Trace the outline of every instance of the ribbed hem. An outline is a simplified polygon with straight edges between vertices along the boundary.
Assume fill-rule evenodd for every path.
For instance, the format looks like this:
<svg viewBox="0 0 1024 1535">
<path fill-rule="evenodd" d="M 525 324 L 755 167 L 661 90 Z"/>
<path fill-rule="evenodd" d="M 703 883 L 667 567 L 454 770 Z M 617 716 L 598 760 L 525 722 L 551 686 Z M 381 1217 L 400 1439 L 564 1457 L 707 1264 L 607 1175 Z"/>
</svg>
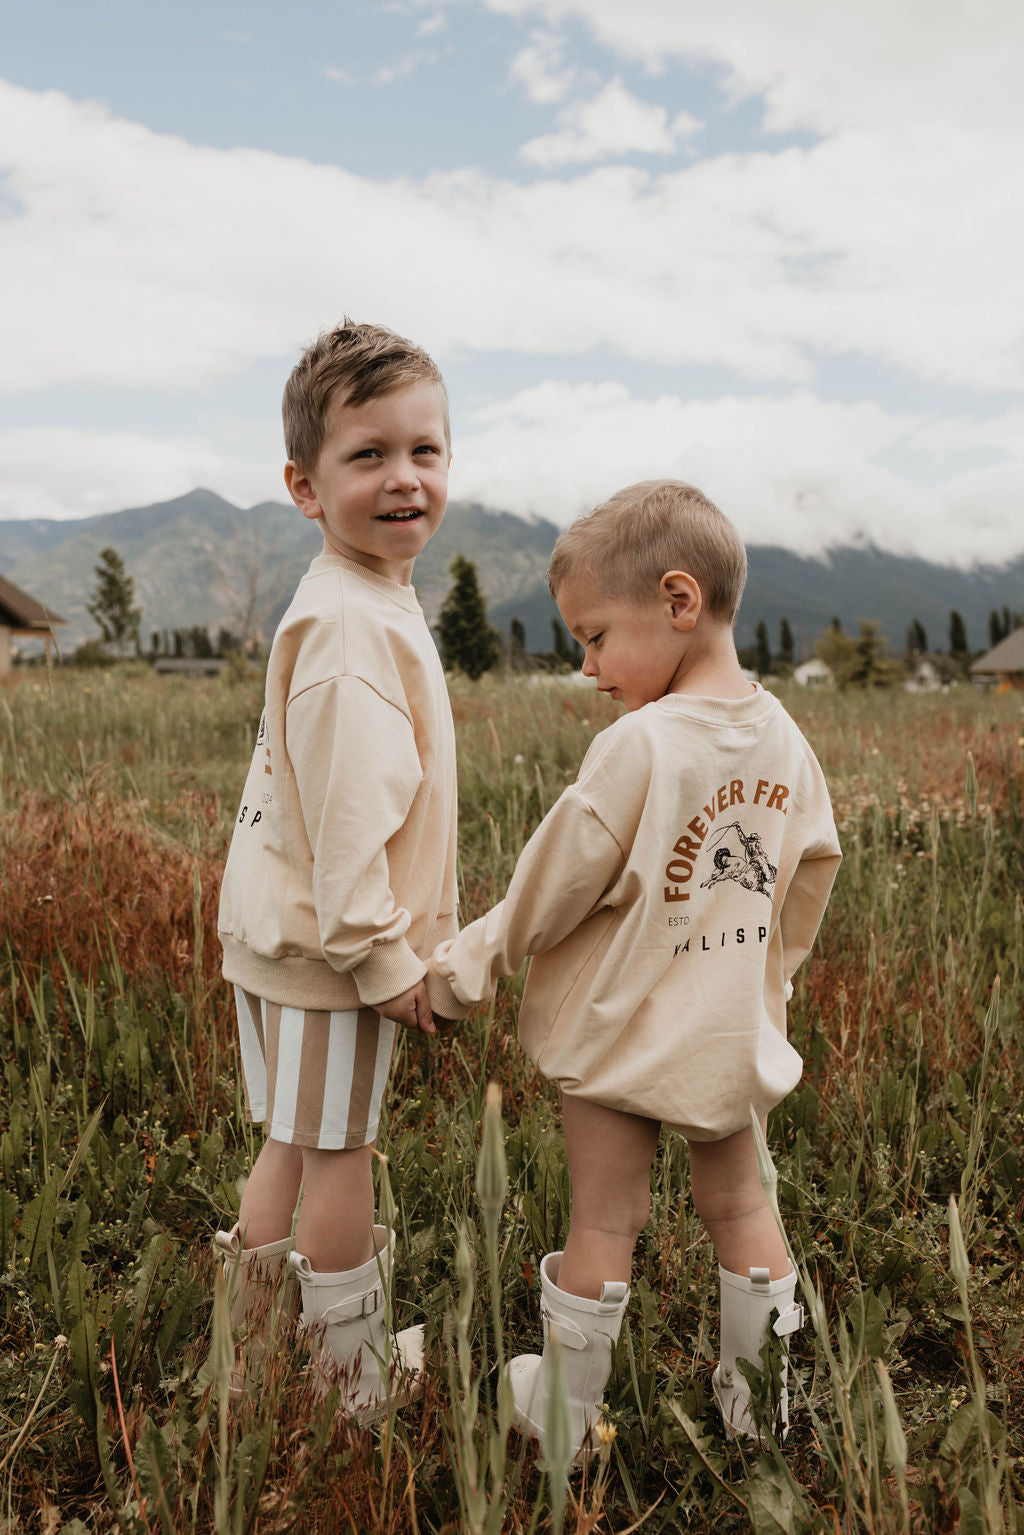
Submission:
<svg viewBox="0 0 1024 1535">
<path fill-rule="evenodd" d="M 229 935 L 222 933 L 223 959 L 222 972 L 226 980 L 268 1001 L 286 1006 L 322 1011 L 356 1010 L 361 1004 L 360 995 L 351 973 L 337 972 L 325 961 L 299 956 L 272 958 L 259 954 Z"/>
<path fill-rule="evenodd" d="M 223 930 L 219 935 L 223 950 L 222 974 L 226 980 L 270 1002 L 286 1006 L 325 1011 L 351 1010 L 388 1001 L 412 987 L 424 976 L 427 968 L 404 938 L 375 946 L 368 960 L 355 971 L 340 972 L 324 960 L 301 955 L 271 958 L 256 951 Z M 440 943 L 451 938 L 457 926 L 453 912 L 439 916 L 421 944 L 424 953 L 430 953 Z"/>
</svg>

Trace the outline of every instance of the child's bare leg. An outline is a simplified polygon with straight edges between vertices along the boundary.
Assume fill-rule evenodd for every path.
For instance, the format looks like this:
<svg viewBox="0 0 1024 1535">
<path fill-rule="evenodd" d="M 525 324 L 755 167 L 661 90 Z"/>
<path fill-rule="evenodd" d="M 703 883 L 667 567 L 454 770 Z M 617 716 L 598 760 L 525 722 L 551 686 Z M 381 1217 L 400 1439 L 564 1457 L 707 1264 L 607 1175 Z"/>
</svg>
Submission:
<svg viewBox="0 0 1024 1535">
<path fill-rule="evenodd" d="M 572 1214 L 557 1286 L 568 1293 L 597 1300 L 604 1281 L 629 1281 L 635 1240 L 648 1219 L 650 1204 L 650 1169 L 658 1142 L 660 1122 L 613 1110 L 567 1094 L 563 1096 L 564 1133 L 572 1181 Z"/>
<path fill-rule="evenodd" d="M 793 1269 L 766 1195 L 759 1181 L 752 1131 L 746 1129 L 716 1142 L 689 1142 L 693 1202 L 714 1245 L 720 1266 L 735 1274 L 747 1274 L 752 1266 L 769 1267 L 771 1280 L 786 1277 Z"/>
<path fill-rule="evenodd" d="M 239 1211 L 239 1224 L 245 1249 L 259 1247 L 289 1237 L 302 1176 L 303 1159 L 301 1147 L 267 1138 L 257 1158 L 244 1190 Z"/>
<path fill-rule="evenodd" d="M 348 1150 L 302 1149 L 303 1202 L 296 1230 L 296 1250 L 307 1258 L 313 1269 L 321 1273 L 337 1273 L 357 1268 L 373 1257 L 374 1196 L 372 1178 L 372 1145 Z"/>
</svg>

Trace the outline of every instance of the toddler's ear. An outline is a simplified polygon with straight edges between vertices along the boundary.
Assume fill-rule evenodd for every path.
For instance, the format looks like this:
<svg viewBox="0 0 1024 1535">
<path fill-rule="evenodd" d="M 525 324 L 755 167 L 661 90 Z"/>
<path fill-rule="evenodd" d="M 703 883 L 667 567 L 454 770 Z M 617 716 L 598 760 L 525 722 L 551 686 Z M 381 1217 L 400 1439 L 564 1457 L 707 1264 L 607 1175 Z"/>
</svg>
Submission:
<svg viewBox="0 0 1024 1535">
<path fill-rule="evenodd" d="M 700 586 L 694 577 L 687 572 L 672 570 L 663 575 L 660 584 L 660 593 L 674 627 L 683 632 L 689 632 L 695 627 L 702 608 L 702 596 Z"/>
<path fill-rule="evenodd" d="M 284 480 L 291 498 L 304 517 L 313 520 L 319 520 L 323 514 L 315 488 L 308 474 L 290 459 L 284 467 Z"/>
</svg>

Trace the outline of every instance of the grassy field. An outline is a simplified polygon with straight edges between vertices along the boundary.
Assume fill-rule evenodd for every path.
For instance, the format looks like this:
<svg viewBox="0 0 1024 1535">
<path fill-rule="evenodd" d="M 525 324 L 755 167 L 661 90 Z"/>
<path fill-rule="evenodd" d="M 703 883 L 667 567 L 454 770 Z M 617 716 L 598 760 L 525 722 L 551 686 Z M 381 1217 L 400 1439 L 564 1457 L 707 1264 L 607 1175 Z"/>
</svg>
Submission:
<svg viewBox="0 0 1024 1535">
<path fill-rule="evenodd" d="M 227 1414 L 220 1329 L 211 1356 L 212 1231 L 233 1221 L 254 1141 L 242 1118 L 234 1037 L 215 933 L 218 878 L 261 704 L 259 680 L 187 681 L 118 672 L 69 677 L 27 672 L 0 692 L 0 1532 L 501 1531 L 1024 1531 L 1024 1063 L 1022 1057 L 1024 718 L 1022 697 L 792 694 L 786 698 L 828 773 L 846 857 L 818 948 L 799 975 L 790 1022 L 806 1075 L 768 1127 L 782 1209 L 812 1316 L 793 1344 L 794 1429 L 783 1451 L 755 1456 L 724 1440 L 709 1392 L 717 1329 L 716 1265 L 689 1203 L 685 1145 L 664 1136 L 607 1408 L 617 1433 L 585 1480 L 547 1479 L 539 1455 L 497 1421 L 494 1363 L 540 1338 L 538 1261 L 564 1237 L 570 1193 L 553 1095 L 520 1058 L 513 1035 L 517 984 L 500 991 L 496 1009 L 434 1040 L 403 1037 L 394 1066 L 380 1193 L 398 1228 L 398 1322 L 426 1321 L 432 1366 L 423 1401 L 371 1432 L 333 1421 L 333 1403 L 314 1401 L 289 1338 L 269 1362 L 260 1399 Z M 500 894 L 521 845 L 615 709 L 584 687 L 488 681 L 452 689 L 460 747 L 463 912 L 473 918 Z M 506 1175 L 494 1145 L 479 1167 L 486 1083 L 501 1084 Z"/>
</svg>

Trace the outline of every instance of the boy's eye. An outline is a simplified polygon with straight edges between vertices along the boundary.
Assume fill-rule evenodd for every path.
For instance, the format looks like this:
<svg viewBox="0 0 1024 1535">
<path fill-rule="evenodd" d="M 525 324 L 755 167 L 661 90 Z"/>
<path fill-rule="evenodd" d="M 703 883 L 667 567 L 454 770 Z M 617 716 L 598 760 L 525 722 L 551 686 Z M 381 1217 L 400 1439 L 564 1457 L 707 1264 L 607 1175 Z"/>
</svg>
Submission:
<svg viewBox="0 0 1024 1535">
<path fill-rule="evenodd" d="M 592 646 L 597 645 L 603 637 L 603 632 L 598 632 L 586 639 L 585 644 Z"/>
<path fill-rule="evenodd" d="M 378 450 L 371 448 L 364 448 L 366 449 L 356 451 L 353 455 L 354 459 L 369 459 L 378 456 Z"/>
<path fill-rule="evenodd" d="M 425 454 L 436 455 L 440 453 L 440 449 L 436 446 L 432 444 L 423 444 L 415 449 L 413 453 L 420 454 Z"/>
</svg>

